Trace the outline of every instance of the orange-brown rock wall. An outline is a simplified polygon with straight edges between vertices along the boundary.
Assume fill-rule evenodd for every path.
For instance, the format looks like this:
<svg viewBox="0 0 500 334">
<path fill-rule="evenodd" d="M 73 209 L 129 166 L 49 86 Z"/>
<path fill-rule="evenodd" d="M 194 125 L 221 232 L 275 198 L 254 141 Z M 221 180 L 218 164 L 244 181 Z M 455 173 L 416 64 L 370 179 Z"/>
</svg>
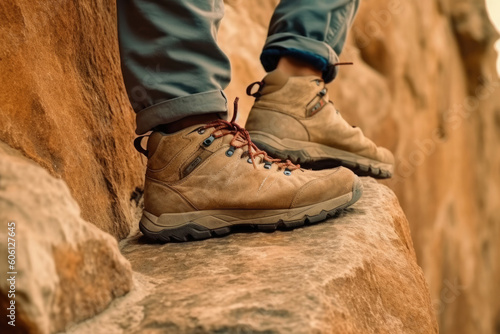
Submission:
<svg viewBox="0 0 500 334">
<path fill-rule="evenodd" d="M 120 72 L 114 1 L 39 1 L 15 0 L 0 3 L 0 96 L 0 139 L 41 165 L 53 175 L 66 181 L 73 196 L 81 206 L 83 218 L 119 238 L 127 236 L 131 225 L 135 223 L 134 202 L 130 200 L 135 188 L 142 183 L 143 173 L 141 161 L 131 144 L 134 137 L 134 120 L 123 86 Z"/>
</svg>

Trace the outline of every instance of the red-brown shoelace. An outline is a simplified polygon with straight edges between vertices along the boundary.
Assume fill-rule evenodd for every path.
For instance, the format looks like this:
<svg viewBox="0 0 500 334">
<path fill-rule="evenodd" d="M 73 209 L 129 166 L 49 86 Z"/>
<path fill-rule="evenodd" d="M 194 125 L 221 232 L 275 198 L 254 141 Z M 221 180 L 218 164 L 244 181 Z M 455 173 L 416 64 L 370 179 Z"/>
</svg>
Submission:
<svg viewBox="0 0 500 334">
<path fill-rule="evenodd" d="M 279 168 L 285 168 L 291 171 L 296 169 L 300 169 L 300 165 L 295 165 L 289 160 L 284 161 L 270 157 L 265 151 L 259 149 L 251 140 L 249 132 L 238 124 L 236 123 L 236 119 L 238 111 L 238 104 L 239 98 L 236 98 L 234 102 L 234 112 L 231 121 L 227 121 L 221 119 L 213 121 L 203 126 L 204 129 L 211 128 L 215 128 L 211 135 L 215 138 L 219 138 L 228 135 L 233 135 L 234 137 L 229 144 L 235 148 L 241 148 L 247 145 L 248 151 L 248 155 L 250 158 L 254 167 L 256 168 L 255 158 L 261 154 L 263 161 L 277 164 Z"/>
</svg>

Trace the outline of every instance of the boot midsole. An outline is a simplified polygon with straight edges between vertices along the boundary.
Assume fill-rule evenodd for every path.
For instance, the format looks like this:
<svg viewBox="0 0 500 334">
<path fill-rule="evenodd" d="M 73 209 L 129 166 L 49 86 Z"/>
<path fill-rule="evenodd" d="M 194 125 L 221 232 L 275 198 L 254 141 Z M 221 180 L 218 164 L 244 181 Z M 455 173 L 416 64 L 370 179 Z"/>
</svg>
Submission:
<svg viewBox="0 0 500 334">
<path fill-rule="evenodd" d="M 265 132 L 257 131 L 251 131 L 250 134 L 253 142 L 258 145 L 261 144 L 264 148 L 269 147 L 273 148 L 276 152 L 269 152 L 271 155 L 279 152 L 284 155 L 297 155 L 301 157 L 301 163 L 308 162 L 312 162 L 332 159 L 354 163 L 377 168 L 393 173 L 394 166 L 391 164 L 385 163 L 361 156 L 357 154 L 316 143 L 290 139 L 281 139 Z M 278 155 L 279 158 L 286 158 Z"/>
<path fill-rule="evenodd" d="M 166 213 L 159 216 L 155 216 L 145 210 L 140 223 L 148 230 L 152 232 L 159 232 L 166 229 L 173 229 L 181 226 L 187 223 L 195 223 L 210 229 L 214 229 L 236 225 L 265 224 L 273 224 L 280 220 L 289 221 L 302 219 L 306 215 L 311 216 L 319 214 L 322 211 L 329 211 L 342 206 L 350 202 L 353 198 L 353 192 L 351 192 L 323 202 L 293 209 L 249 210 L 226 209 L 222 210 L 205 210 L 181 213 Z"/>
</svg>

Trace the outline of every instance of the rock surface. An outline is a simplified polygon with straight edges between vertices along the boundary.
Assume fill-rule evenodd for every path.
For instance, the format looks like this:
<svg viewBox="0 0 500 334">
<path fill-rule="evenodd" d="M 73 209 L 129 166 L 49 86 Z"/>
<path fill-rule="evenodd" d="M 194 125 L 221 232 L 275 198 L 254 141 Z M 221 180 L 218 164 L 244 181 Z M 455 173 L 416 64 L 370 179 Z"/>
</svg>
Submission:
<svg viewBox="0 0 500 334">
<path fill-rule="evenodd" d="M 132 285 L 132 273 L 130 263 L 120 254 L 116 239 L 80 218 L 80 210 L 63 181 L 55 179 L 43 169 L 15 152 L 0 142 L 0 251 L 1 256 L 0 269 L 3 278 L 0 282 L 0 299 L 2 319 L 0 323 L 0 333 L 53 333 L 63 330 L 68 326 L 88 318 L 104 310 L 113 299 L 128 292 Z M 8 248 L 8 232 L 14 232 L 15 255 L 15 268 L 9 268 L 7 260 Z M 15 328 L 7 324 L 5 313 L 10 301 L 14 299 L 16 311 Z M 6 281 L 7 272 L 15 272 L 15 290 L 11 286 L 12 281 Z M 15 230 L 8 231 L 8 222 L 15 222 Z M 8 297 L 14 290 L 15 298 Z"/>
<path fill-rule="evenodd" d="M 236 234 L 224 238 L 180 244 L 146 244 L 144 238 L 137 236 L 122 242 L 122 253 L 131 261 L 136 277 L 136 291 L 114 302 L 112 306 L 95 318 L 72 328 L 68 333 L 128 333 L 337 333 L 437 333 L 437 325 L 424 276 L 416 261 L 407 221 L 394 194 L 387 188 L 370 179 L 364 179 L 365 194 L 360 201 L 337 218 L 316 225 L 285 232 Z"/>
<path fill-rule="evenodd" d="M 131 226 L 136 223 L 135 201 L 130 201 L 137 186 L 142 186 L 143 174 L 142 162 L 131 144 L 134 137 L 134 116 L 125 93 L 120 72 L 116 24 L 115 2 L 111 0 L 104 1 L 90 0 L 76 2 L 63 0 L 41 1 L 16 0 L 0 2 L 0 15 L 2 21 L 0 28 L 0 107 L 2 118 L 0 122 L 0 139 L 40 164 L 54 176 L 65 180 L 82 210 L 82 218 L 119 238 L 126 237 Z"/>
</svg>

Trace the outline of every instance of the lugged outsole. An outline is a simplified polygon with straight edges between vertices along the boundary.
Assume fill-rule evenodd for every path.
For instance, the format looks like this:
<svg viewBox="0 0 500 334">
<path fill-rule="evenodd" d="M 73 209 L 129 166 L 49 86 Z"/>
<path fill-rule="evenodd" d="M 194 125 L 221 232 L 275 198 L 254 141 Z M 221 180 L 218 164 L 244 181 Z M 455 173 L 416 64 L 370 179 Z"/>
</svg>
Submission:
<svg viewBox="0 0 500 334">
<path fill-rule="evenodd" d="M 362 195 L 363 188 L 355 183 L 351 200 L 340 206 L 330 210 L 323 210 L 316 215 L 310 216 L 306 215 L 300 219 L 288 221 L 280 219 L 275 224 L 256 224 L 234 225 L 220 228 L 212 229 L 190 222 L 176 228 L 165 229 L 158 232 L 149 231 L 141 222 L 139 225 L 140 231 L 147 237 L 152 240 L 164 243 L 171 242 L 181 242 L 202 240 L 214 237 L 221 237 L 235 232 L 248 230 L 262 232 L 273 232 L 277 230 L 289 230 L 308 225 L 314 224 L 336 216 L 344 209 L 357 202 Z"/>
</svg>

